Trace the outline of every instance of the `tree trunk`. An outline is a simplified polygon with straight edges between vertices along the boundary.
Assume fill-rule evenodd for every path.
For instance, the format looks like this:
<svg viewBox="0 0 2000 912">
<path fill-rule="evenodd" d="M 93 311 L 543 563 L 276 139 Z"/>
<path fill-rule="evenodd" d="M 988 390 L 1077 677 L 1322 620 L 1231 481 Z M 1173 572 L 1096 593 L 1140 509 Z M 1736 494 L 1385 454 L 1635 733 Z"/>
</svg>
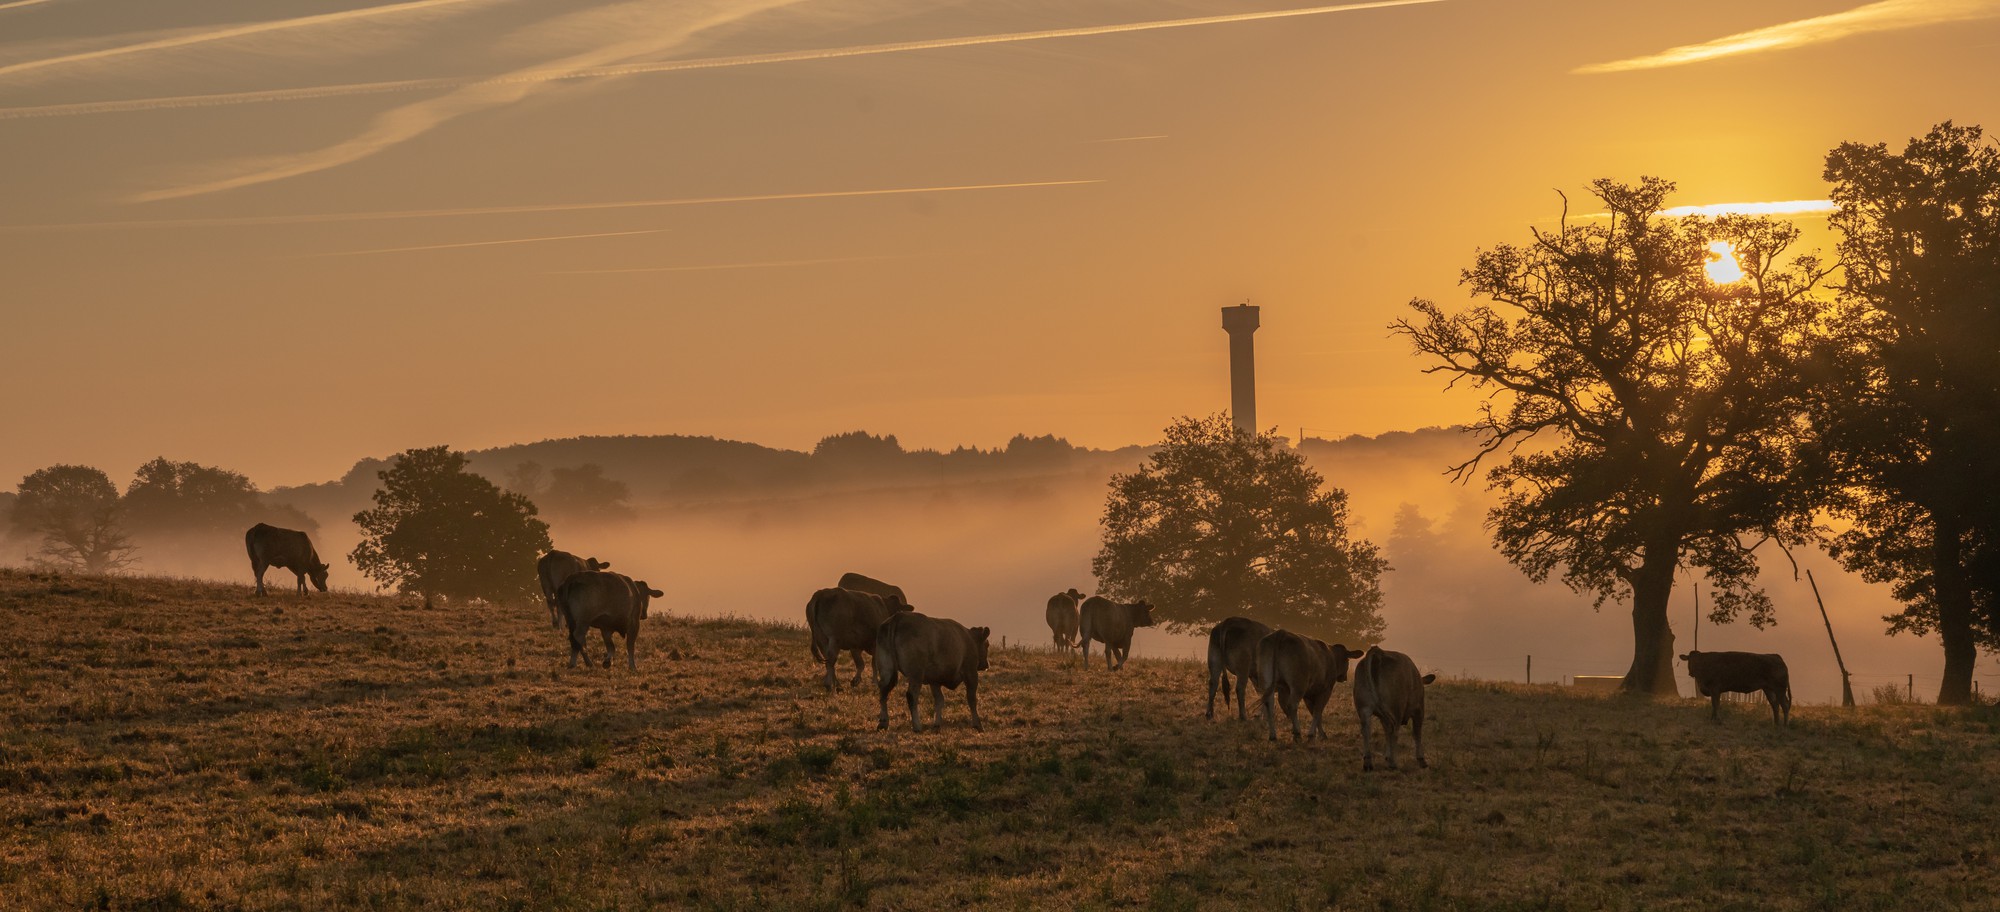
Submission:
<svg viewBox="0 0 2000 912">
<path fill-rule="evenodd" d="M 1678 549 L 1670 545 L 1649 545 L 1641 566 L 1632 574 L 1633 604 L 1634 656 L 1622 686 L 1626 692 L 1652 695 L 1679 696 L 1674 671 L 1674 637 L 1668 619 L 1668 610 Z"/>
<path fill-rule="evenodd" d="M 1971 702 L 1971 687 L 1976 658 L 1976 647 L 1972 627 L 1974 609 L 1969 579 L 1962 562 L 1962 519 L 1947 510 L 1933 513 L 1933 565 L 1934 595 L 1938 612 L 1938 628 L 1945 658 L 1943 678 L 1937 700 L 1938 705 L 1962 705 Z"/>
</svg>

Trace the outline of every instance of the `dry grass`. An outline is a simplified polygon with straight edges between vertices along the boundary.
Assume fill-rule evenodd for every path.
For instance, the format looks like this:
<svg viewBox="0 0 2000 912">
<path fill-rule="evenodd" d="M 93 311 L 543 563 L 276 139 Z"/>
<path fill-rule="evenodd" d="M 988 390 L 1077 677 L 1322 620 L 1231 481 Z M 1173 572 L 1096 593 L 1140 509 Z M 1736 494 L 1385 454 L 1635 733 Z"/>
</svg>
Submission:
<svg viewBox="0 0 2000 912">
<path fill-rule="evenodd" d="M 1996 712 L 1925 707 L 1798 708 L 1792 731 L 1774 732 L 1762 707 L 1732 707 L 1719 727 L 1701 706 L 1576 697 L 1553 688 L 1446 682 L 1432 690 L 1431 770 L 1361 774 L 1352 714 L 1332 712 L 1329 743 L 1266 743 L 1261 723 L 1205 722 L 1202 672 L 1191 663 L 1135 660 L 1121 673 L 1083 672 L 1047 653 L 1001 651 L 983 682 L 985 733 L 968 728 L 962 701 L 947 706 L 945 730 L 913 736 L 892 699 L 892 731 L 876 733 L 873 692 L 822 693 L 801 630 L 744 621 L 648 620 L 638 670 L 565 669 L 566 648 L 540 608 L 467 614 L 366 596 L 252 597 L 247 587 L 166 580 L 61 579 L 0 571 L 0 610 L 8 627 L 0 741 L 0 905 L 25 908 L 1013 908 L 1750 909 L 1993 908 L 1996 877 Z"/>
</svg>

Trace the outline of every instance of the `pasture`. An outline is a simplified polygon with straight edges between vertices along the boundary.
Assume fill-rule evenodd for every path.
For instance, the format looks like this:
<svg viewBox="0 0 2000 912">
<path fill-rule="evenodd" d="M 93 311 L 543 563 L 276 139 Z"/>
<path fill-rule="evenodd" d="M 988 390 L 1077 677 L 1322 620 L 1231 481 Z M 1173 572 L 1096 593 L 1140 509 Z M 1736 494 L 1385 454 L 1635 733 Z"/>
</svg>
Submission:
<svg viewBox="0 0 2000 912">
<path fill-rule="evenodd" d="M 1274 909 L 1885 909 L 1994 907 L 2000 848 L 1995 709 L 1797 706 L 1792 730 L 1774 732 L 1763 704 L 1732 705 L 1711 725 L 1706 701 L 1653 702 L 1573 695 L 1560 688 L 1443 681 L 1430 690 L 1429 769 L 1363 773 L 1347 684 L 1328 707 L 1328 742 L 1268 744 L 1261 719 L 1204 721 L 1205 671 L 1196 663 L 1135 657 L 1116 674 L 1037 650 L 996 650 L 980 684 L 984 733 L 968 728 L 962 694 L 948 691 L 944 730 L 913 735 L 896 692 L 888 732 L 876 732 L 873 689 L 824 693 L 802 628 L 655 612 L 642 628 L 637 669 L 566 668 L 567 646 L 541 606 L 426 610 L 408 600 L 347 594 L 254 597 L 249 587 L 177 580 L 61 577 L 0 570 L 5 685 L 0 692 L 0 906 L 34 909 L 602 909 L 1256 908 Z"/>
</svg>

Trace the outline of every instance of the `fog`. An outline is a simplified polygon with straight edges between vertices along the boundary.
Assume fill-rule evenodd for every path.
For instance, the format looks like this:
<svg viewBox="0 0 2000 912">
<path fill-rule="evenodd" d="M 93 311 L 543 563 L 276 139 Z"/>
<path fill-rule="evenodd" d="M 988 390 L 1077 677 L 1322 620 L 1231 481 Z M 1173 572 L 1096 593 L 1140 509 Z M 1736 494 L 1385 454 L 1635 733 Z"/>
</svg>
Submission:
<svg viewBox="0 0 2000 912">
<path fill-rule="evenodd" d="M 800 624 L 809 594 L 853 570 L 901 585 L 920 611 L 993 628 L 995 640 L 1046 648 L 1050 637 L 1042 616 L 1048 596 L 1071 587 L 1094 592 L 1089 563 L 1098 546 L 1098 520 L 1110 472 L 1138 465 L 1139 453 L 1128 452 L 1047 472 L 912 477 L 880 472 L 834 484 L 738 489 L 708 502 L 676 499 L 665 486 L 633 485 L 634 519 L 594 524 L 551 520 L 556 547 L 603 559 L 668 593 L 655 607 L 677 616 L 736 616 Z M 1518 681 L 1527 678 L 1530 655 L 1535 682 L 1565 682 L 1574 674 L 1623 674 L 1630 660 L 1630 613 L 1616 602 L 1599 611 L 1558 583 L 1534 585 L 1493 551 L 1481 524 L 1489 500 L 1479 485 L 1455 485 L 1442 472 L 1468 445 L 1455 431 L 1434 430 L 1337 441 L 1306 440 L 1302 448 L 1331 483 L 1349 492 L 1356 533 L 1381 545 L 1393 568 L 1384 578 L 1386 646 L 1410 653 L 1425 669 L 1449 676 Z M 1800 576 L 1780 551 L 1764 553 L 1765 583 L 1777 606 L 1778 624 L 1761 632 L 1744 623 L 1695 626 L 1694 580 L 1684 574 L 1677 584 L 1672 618 L 1677 653 L 1692 647 L 1781 653 L 1789 664 L 1798 702 L 1838 702 L 1841 686 L 1826 632 L 1802 571 L 1814 571 L 1862 703 L 1881 685 L 1905 686 L 1912 674 L 1919 699 L 1934 698 L 1942 657 L 1935 639 L 1886 635 L 1882 616 L 1898 609 L 1885 588 L 1853 578 L 1817 551 L 1795 552 Z M 139 572 L 249 581 L 240 533 L 141 542 Z M 348 518 L 373 488 L 361 476 L 345 487 L 294 496 L 320 524 L 314 535 L 323 559 L 333 562 L 335 588 L 373 591 L 346 559 L 359 534 Z M 1133 656 L 1200 657 L 1206 641 L 1153 629 L 1136 634 Z M 266 579 L 282 591 L 293 585 L 290 572 L 275 569 Z M 538 605 L 469 608 L 540 613 Z M 1979 680 L 1990 686 L 1995 678 L 1983 658 Z M 1679 664 L 1682 694 L 1694 693 Z M 564 649 L 552 633 L 551 654 Z"/>
</svg>

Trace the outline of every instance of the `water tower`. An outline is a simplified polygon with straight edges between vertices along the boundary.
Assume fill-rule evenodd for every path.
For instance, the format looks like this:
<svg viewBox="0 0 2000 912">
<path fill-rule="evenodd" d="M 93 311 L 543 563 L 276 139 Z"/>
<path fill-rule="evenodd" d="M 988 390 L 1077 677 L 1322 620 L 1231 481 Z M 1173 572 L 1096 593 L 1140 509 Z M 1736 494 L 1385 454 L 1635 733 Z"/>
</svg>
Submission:
<svg viewBox="0 0 2000 912">
<path fill-rule="evenodd" d="M 1253 334 L 1259 327 L 1259 307 L 1246 303 L 1222 308 L 1222 325 L 1230 337 L 1230 351 L 1232 404 L 1231 411 L 1235 427 L 1249 434 L 1257 433 Z"/>
</svg>

